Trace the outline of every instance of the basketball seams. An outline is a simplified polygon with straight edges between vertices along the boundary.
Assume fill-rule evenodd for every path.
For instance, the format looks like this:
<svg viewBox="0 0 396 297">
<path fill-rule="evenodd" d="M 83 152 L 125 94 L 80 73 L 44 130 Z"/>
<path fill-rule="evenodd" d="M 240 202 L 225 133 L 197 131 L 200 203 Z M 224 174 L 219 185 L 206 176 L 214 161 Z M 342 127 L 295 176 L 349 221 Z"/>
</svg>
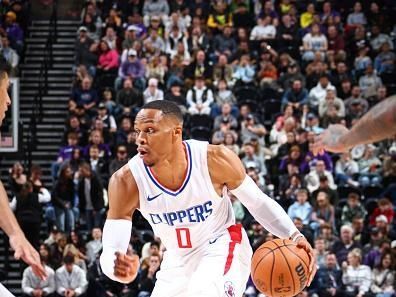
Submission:
<svg viewBox="0 0 396 297">
<path fill-rule="evenodd" d="M 276 248 L 272 248 L 272 249 L 268 247 L 261 247 L 257 249 L 254 253 L 255 254 L 257 252 L 262 249 L 267 249 L 271 250 L 269 252 L 262 256 L 261 257 L 260 262 L 259 260 L 257 264 L 256 265 L 256 266 L 253 270 L 253 274 L 254 274 L 257 268 L 257 267 L 262 260 L 268 255 L 272 252 L 273 252 L 281 247 L 277 246 Z M 290 245 L 286 245 L 289 246 L 294 246 L 294 244 L 288 244 Z"/>
<path fill-rule="evenodd" d="M 279 248 L 279 250 L 281 253 L 283 257 L 284 258 L 287 265 L 292 279 L 293 285 L 293 292 L 295 295 L 296 291 L 296 286 L 294 278 L 294 275 L 292 270 L 290 266 L 287 258 L 283 252 L 281 248 L 282 247 L 286 245 L 284 239 L 283 242 L 284 245 L 283 246 L 279 246 L 274 240 L 274 242 Z"/>
<path fill-rule="evenodd" d="M 287 246 L 285 245 L 290 252 L 291 252 L 299 258 L 303 263 L 306 267 L 306 268 L 308 272 L 308 267 L 309 267 L 302 257 L 296 253 Z"/>
<path fill-rule="evenodd" d="M 273 251 L 272 252 L 273 258 L 271 271 L 270 276 L 270 291 L 271 295 L 273 295 L 272 292 L 272 280 L 273 272 L 275 264 L 275 255 Z"/>
</svg>

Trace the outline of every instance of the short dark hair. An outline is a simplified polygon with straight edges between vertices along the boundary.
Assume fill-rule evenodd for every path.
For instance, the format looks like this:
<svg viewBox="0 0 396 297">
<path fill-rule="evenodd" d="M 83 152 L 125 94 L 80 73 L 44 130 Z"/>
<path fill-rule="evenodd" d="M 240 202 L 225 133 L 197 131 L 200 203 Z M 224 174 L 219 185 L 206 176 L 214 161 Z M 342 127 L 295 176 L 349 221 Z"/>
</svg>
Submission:
<svg viewBox="0 0 396 297">
<path fill-rule="evenodd" d="M 75 260 L 74 256 L 73 256 L 69 254 L 68 254 L 64 256 L 63 260 L 64 264 L 74 264 Z"/>
<path fill-rule="evenodd" d="M 3 58 L 0 58 L 0 80 L 4 78 L 5 74 L 9 75 L 10 73 L 11 68 L 9 63 Z"/>
<path fill-rule="evenodd" d="M 154 246 L 158 248 L 159 250 L 160 248 L 160 242 L 156 240 L 154 240 L 150 243 L 150 247 L 153 247 Z"/>
<path fill-rule="evenodd" d="M 173 102 L 166 100 L 156 100 L 146 104 L 141 108 L 144 109 L 153 109 L 162 111 L 163 115 L 166 116 L 171 116 L 177 118 L 182 124 L 183 120 L 183 115 L 178 105 Z"/>
</svg>

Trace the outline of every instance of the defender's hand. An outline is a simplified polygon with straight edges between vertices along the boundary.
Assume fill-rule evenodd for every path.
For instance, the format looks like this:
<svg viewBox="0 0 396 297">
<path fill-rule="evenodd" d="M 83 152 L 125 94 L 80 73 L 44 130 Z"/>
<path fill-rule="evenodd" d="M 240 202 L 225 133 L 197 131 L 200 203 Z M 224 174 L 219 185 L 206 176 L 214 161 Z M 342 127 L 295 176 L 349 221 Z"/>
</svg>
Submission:
<svg viewBox="0 0 396 297">
<path fill-rule="evenodd" d="M 116 252 L 115 255 L 116 255 L 114 270 L 114 274 L 121 282 L 125 283 L 129 283 L 133 281 L 136 277 L 140 266 L 139 259 L 140 258 L 136 255 L 128 256 L 130 255 L 123 254 L 119 252 Z"/>
<path fill-rule="evenodd" d="M 310 261 L 308 275 L 309 273 L 307 285 L 309 287 L 316 273 L 317 269 L 316 257 L 314 255 L 313 249 L 310 244 L 305 237 L 301 237 L 299 238 L 298 238 L 296 243 L 298 248 L 303 248 L 308 254 Z"/>
<path fill-rule="evenodd" d="M 342 136 L 348 133 L 349 131 L 345 126 L 338 124 L 334 125 L 330 125 L 325 131 L 315 138 L 314 147 L 313 151 L 315 155 L 325 150 L 336 153 L 340 153 L 344 152 L 348 150 L 348 146 L 340 140 Z"/>
</svg>

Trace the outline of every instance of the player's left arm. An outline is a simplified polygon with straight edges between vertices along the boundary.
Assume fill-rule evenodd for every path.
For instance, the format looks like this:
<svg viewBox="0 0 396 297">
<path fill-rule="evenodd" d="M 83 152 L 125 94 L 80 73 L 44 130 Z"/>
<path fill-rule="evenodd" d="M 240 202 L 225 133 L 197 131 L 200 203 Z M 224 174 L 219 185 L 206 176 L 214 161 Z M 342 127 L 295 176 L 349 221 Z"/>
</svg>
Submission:
<svg viewBox="0 0 396 297">
<path fill-rule="evenodd" d="M 208 166 L 213 184 L 226 185 L 229 190 L 244 204 L 255 219 L 271 233 L 280 238 L 289 238 L 296 242 L 298 246 L 306 250 L 310 258 L 310 276 L 308 284 L 310 284 L 316 272 L 316 263 L 312 248 L 304 236 L 298 230 L 290 218 L 280 205 L 274 200 L 262 192 L 253 180 L 246 174 L 244 166 L 238 156 L 230 150 L 223 146 L 218 146 L 210 145 L 208 149 Z"/>
</svg>

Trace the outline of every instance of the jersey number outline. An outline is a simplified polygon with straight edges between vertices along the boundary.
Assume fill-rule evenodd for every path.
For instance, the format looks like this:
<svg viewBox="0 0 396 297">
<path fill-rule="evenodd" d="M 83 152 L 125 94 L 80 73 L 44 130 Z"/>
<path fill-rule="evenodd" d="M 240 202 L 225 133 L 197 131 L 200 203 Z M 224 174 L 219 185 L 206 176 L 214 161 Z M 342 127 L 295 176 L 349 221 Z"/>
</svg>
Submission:
<svg viewBox="0 0 396 297">
<path fill-rule="evenodd" d="M 179 248 L 192 248 L 190 233 L 190 232 L 189 228 L 178 228 L 174 229 L 176 230 L 177 239 Z"/>
</svg>

